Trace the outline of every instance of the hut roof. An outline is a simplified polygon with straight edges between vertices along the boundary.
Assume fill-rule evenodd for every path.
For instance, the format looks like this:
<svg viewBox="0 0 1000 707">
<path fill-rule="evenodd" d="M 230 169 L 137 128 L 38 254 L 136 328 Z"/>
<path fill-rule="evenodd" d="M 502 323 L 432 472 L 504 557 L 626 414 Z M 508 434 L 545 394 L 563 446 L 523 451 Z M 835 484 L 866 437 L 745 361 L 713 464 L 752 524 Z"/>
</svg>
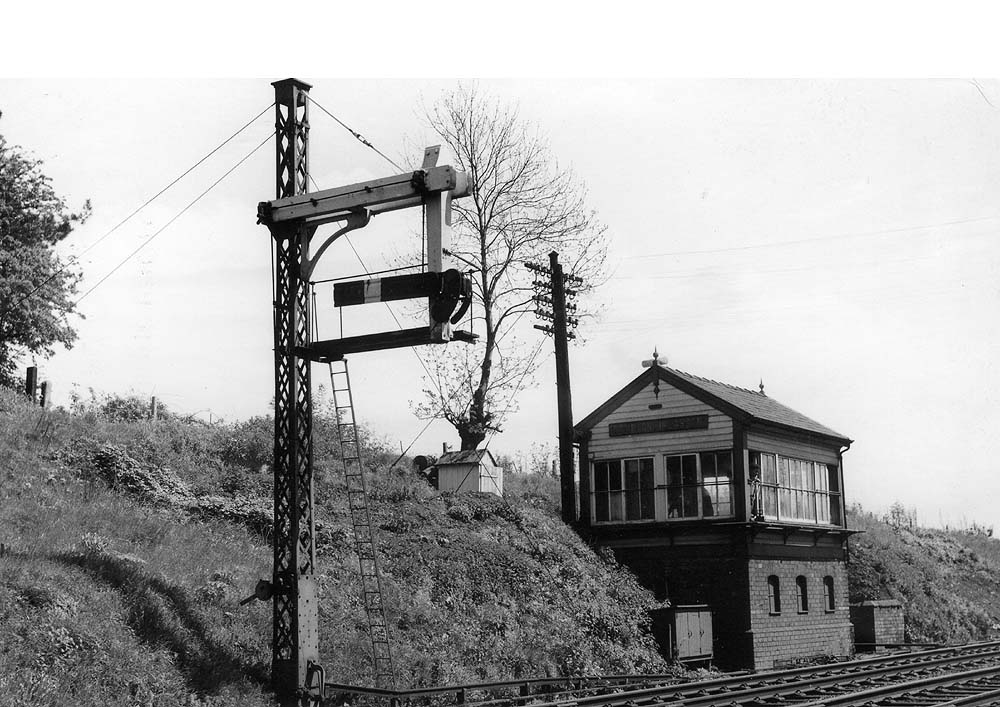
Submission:
<svg viewBox="0 0 1000 707">
<path fill-rule="evenodd" d="M 496 460 L 488 449 L 480 449 L 478 450 L 468 450 L 452 451 L 444 453 L 438 460 L 436 464 L 438 466 L 453 464 L 476 464 L 481 463 L 484 457 L 488 457 L 489 461 L 492 466 L 497 466 Z"/>
</svg>

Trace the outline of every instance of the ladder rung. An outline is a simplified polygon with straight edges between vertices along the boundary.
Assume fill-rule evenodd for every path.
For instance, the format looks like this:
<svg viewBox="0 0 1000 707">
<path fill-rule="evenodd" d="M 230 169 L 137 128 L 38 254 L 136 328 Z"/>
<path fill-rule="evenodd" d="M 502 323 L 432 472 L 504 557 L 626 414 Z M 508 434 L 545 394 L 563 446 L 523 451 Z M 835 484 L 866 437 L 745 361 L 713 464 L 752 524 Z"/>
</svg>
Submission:
<svg viewBox="0 0 1000 707">
<path fill-rule="evenodd" d="M 393 687 L 395 680 L 376 558 L 376 554 L 364 480 L 364 472 L 361 462 L 359 435 L 356 422 L 347 360 L 343 359 L 329 364 L 331 387 L 343 468 L 347 486 L 351 518 L 355 539 L 355 551 L 359 559 L 363 594 L 373 652 L 376 682 L 379 687 Z"/>
</svg>

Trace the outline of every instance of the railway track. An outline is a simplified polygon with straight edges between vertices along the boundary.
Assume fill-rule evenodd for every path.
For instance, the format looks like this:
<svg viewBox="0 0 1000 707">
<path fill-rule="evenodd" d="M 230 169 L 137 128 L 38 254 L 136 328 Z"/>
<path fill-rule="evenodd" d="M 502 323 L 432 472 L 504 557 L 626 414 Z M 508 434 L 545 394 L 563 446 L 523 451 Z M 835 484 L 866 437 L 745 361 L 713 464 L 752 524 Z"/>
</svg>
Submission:
<svg viewBox="0 0 1000 707">
<path fill-rule="evenodd" d="M 672 682 L 670 676 L 618 676 L 537 680 L 396 691 L 328 684 L 328 695 L 380 697 L 395 707 L 433 702 L 439 704 L 451 694 L 456 703 L 470 707 L 680 707 L 974 707 L 1000 704 L 1000 641 L 884 655 L 860 660 L 761 673 L 728 675 L 710 680 L 685 683 Z M 516 691 L 517 696 L 479 700 L 466 699 L 475 694 L 497 695 Z M 548 694 L 536 694 L 541 690 L 549 690 Z"/>
<path fill-rule="evenodd" d="M 898 653 L 852 661 L 776 671 L 730 675 L 705 681 L 676 683 L 672 676 L 618 676 L 532 680 L 411 690 L 391 690 L 327 684 L 328 705 L 360 697 L 380 699 L 395 707 L 428 703 L 440 704 L 452 694 L 453 702 L 468 707 L 689 707 L 972 707 L 1000 704 L 1000 641 Z M 498 695 L 506 692 L 518 696 L 473 700 L 466 698 L 478 694 Z"/>
<path fill-rule="evenodd" d="M 642 707 L 776 707 L 783 705 L 802 707 L 928 707 L 933 704 L 962 706 L 1000 704 L 1000 641 L 887 656 L 821 666 L 726 677 L 700 682 L 627 689 L 604 695 L 593 695 L 594 688 L 564 692 L 554 701 L 533 703 L 536 707 Z M 499 706 L 504 700 L 475 703 L 480 707 Z"/>
</svg>

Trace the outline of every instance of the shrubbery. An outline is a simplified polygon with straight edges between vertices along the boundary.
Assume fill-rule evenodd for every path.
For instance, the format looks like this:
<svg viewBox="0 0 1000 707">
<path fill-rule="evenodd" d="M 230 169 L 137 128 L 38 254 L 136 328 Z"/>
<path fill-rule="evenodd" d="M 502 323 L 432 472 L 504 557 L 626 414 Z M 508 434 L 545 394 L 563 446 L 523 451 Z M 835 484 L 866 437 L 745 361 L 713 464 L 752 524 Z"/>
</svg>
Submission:
<svg viewBox="0 0 1000 707">
<path fill-rule="evenodd" d="M 872 599 L 898 599 L 904 607 L 906 640 L 914 642 L 958 642 L 988 639 L 993 633 L 992 626 L 1000 624 L 1000 600 L 995 589 L 1000 578 L 1000 543 L 984 536 L 979 539 L 981 552 L 971 551 L 968 545 L 976 539 L 960 533 L 922 528 L 906 520 L 909 514 L 900 514 L 898 503 L 884 521 L 856 506 L 849 513 L 849 526 L 864 532 L 851 538 L 849 571 L 850 601 L 857 602 Z"/>
<path fill-rule="evenodd" d="M 595 553 L 558 519 L 558 480 L 534 475 L 510 475 L 507 501 L 488 494 L 439 494 L 405 463 L 389 468 L 398 456 L 387 443 L 361 427 L 360 440 L 395 660 L 400 685 L 425 685 L 585 673 L 662 672 L 669 670 L 648 631 L 646 610 L 653 601 L 625 569 Z M 128 534 L 165 552 L 171 535 L 158 527 L 172 522 L 181 527 L 227 521 L 252 529 L 261 563 L 269 563 L 270 549 L 260 536 L 271 529 L 271 465 L 273 421 L 264 415 L 241 423 L 208 425 L 176 418 L 124 421 L 140 407 L 94 397 L 77 415 L 35 412 L 62 419 L 67 435 L 47 452 L 62 478 L 71 479 L 88 497 L 112 488 L 123 501 L 119 513 L 134 514 L 151 527 L 126 531 L 133 521 L 115 521 Z M 334 418 L 319 410 L 314 421 L 317 550 L 324 662 L 329 676 L 362 684 L 372 680 L 369 638 Z M 82 531 L 84 546 L 68 546 L 65 556 L 105 567 L 108 556 L 140 562 L 152 556 L 133 548 L 102 525 Z M 183 602 L 202 603 L 216 613 L 238 611 L 234 602 L 253 589 L 250 582 L 240 592 L 227 581 L 202 577 L 183 593 Z M 189 541 L 180 554 L 199 555 L 206 550 Z M 159 572 L 157 561 L 150 559 L 143 575 Z M 159 596 L 142 596 L 151 608 Z M 253 608 L 265 621 L 271 612 Z M 255 641 L 266 641 L 266 630 Z"/>
</svg>

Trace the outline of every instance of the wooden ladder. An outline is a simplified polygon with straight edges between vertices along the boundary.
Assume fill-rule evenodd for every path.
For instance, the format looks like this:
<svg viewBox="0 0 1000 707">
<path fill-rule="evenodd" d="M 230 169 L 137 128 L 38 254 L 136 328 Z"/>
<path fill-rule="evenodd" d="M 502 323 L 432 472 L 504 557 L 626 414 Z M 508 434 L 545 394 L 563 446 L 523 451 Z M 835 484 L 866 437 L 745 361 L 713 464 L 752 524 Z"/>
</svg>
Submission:
<svg viewBox="0 0 1000 707">
<path fill-rule="evenodd" d="M 360 564 L 363 595 L 373 652 L 376 686 L 380 688 L 395 689 L 395 679 L 382 594 L 377 557 L 360 452 L 347 360 L 342 359 L 329 363 L 331 383 L 342 461 L 345 473 L 356 550 Z"/>
</svg>

